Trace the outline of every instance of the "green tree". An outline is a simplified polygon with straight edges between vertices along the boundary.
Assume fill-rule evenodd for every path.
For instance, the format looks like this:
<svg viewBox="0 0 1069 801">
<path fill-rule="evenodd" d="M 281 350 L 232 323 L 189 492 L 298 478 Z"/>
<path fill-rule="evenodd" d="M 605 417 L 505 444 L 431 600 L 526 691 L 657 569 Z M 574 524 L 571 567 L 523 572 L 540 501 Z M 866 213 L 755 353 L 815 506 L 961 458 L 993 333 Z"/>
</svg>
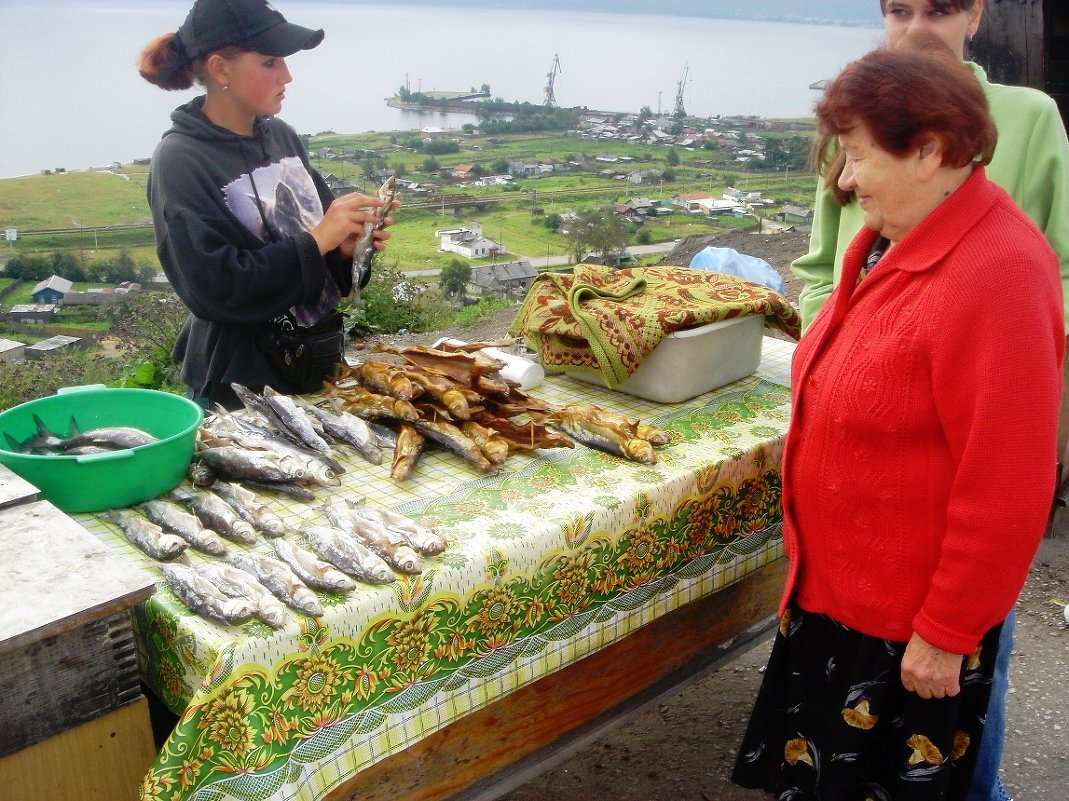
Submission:
<svg viewBox="0 0 1069 801">
<path fill-rule="evenodd" d="M 421 169 L 423 172 L 433 174 L 437 173 L 441 168 L 439 161 L 432 157 L 428 157 L 423 161 Z"/>
<path fill-rule="evenodd" d="M 439 285 L 447 297 L 464 296 L 466 287 L 470 280 L 472 272 L 470 264 L 464 260 L 457 257 L 452 257 L 445 262 L 440 271 L 439 278 Z"/>
<path fill-rule="evenodd" d="M 577 263 L 587 258 L 603 259 L 607 256 L 620 251 L 627 245 L 628 234 L 621 220 L 607 208 L 593 208 L 580 210 L 576 219 L 568 223 L 568 235 L 569 245 Z"/>
<path fill-rule="evenodd" d="M 542 223 L 546 228 L 554 231 L 558 231 L 562 224 L 562 219 L 560 214 L 554 213 L 546 215 L 542 218 Z"/>
<path fill-rule="evenodd" d="M 667 165 L 674 167 L 680 163 L 680 158 L 678 152 L 673 148 L 668 150 L 665 159 Z"/>
</svg>

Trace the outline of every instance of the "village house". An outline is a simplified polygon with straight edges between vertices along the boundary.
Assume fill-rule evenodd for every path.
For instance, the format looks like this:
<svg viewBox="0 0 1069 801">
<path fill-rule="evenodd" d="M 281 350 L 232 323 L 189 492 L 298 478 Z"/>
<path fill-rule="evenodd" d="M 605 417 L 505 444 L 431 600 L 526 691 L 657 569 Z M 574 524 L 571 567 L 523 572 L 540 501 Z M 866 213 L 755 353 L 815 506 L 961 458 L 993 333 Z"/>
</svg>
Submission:
<svg viewBox="0 0 1069 801">
<path fill-rule="evenodd" d="M 615 204 L 612 208 L 613 212 L 628 222 L 639 224 L 645 222 L 648 217 L 655 216 L 657 212 L 657 204 L 653 201 L 646 198 L 634 198 L 623 203 Z"/>
<path fill-rule="evenodd" d="M 452 252 L 469 259 L 489 258 L 504 252 L 503 245 L 483 236 L 482 226 L 471 222 L 468 226 L 435 231 L 435 235 L 439 242 L 439 249 L 443 252 Z"/>
<path fill-rule="evenodd" d="M 0 362 L 22 362 L 25 358 L 25 352 L 26 344 L 12 340 L 0 338 Z"/>
<path fill-rule="evenodd" d="M 58 313 L 58 306 L 53 303 L 45 304 L 14 304 L 6 316 L 11 322 L 30 323 L 50 323 L 55 321 Z"/>
<path fill-rule="evenodd" d="M 70 280 L 54 275 L 37 284 L 32 293 L 32 298 L 36 304 L 53 304 L 62 302 L 64 295 L 72 290 L 73 284 Z"/>
<path fill-rule="evenodd" d="M 725 197 L 721 198 L 711 198 L 699 200 L 697 204 L 704 214 L 712 216 L 726 216 L 731 215 L 739 217 L 744 216 L 747 212 L 747 208 L 745 204 Z"/>
<path fill-rule="evenodd" d="M 524 297 L 537 274 L 537 272 L 528 260 L 479 266 L 473 268 L 469 285 L 469 291 L 472 295 L 506 297 Z"/>
<path fill-rule="evenodd" d="M 630 172 L 627 176 L 627 182 L 638 185 L 652 183 L 656 183 L 663 180 L 664 174 L 663 170 L 654 169 Z"/>
<path fill-rule="evenodd" d="M 355 185 L 347 179 L 340 178 L 331 173 L 326 173 L 323 177 L 328 187 L 335 196 L 341 196 L 356 191 Z"/>
<path fill-rule="evenodd" d="M 457 164 L 452 168 L 451 173 L 452 176 L 457 178 L 464 179 L 471 177 L 473 165 L 469 164 Z"/>
<path fill-rule="evenodd" d="M 807 226 L 812 224 L 813 211 L 811 208 L 801 207 L 796 205 L 788 204 L 783 207 L 779 216 L 783 222 L 794 225 Z"/>
<path fill-rule="evenodd" d="M 699 205 L 701 201 L 711 200 L 712 196 L 708 192 L 700 192 L 682 193 L 673 197 L 671 201 L 673 205 L 681 208 L 691 214 L 702 214 L 706 211 Z"/>
<path fill-rule="evenodd" d="M 25 355 L 27 360 L 40 360 L 89 346 L 92 342 L 87 339 L 63 335 L 56 335 L 25 347 Z"/>
</svg>

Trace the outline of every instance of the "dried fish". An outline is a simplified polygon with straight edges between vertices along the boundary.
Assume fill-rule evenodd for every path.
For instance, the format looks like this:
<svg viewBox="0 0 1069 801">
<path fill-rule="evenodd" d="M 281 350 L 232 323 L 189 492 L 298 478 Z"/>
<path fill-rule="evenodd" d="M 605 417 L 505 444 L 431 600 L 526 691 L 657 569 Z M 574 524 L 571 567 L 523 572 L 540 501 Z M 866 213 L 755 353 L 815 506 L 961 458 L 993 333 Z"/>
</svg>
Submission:
<svg viewBox="0 0 1069 801">
<path fill-rule="evenodd" d="M 166 531 L 179 536 L 196 549 L 214 556 L 222 556 L 227 552 L 227 546 L 217 532 L 204 526 L 200 519 L 174 502 L 160 498 L 145 501 L 137 507 L 148 519 Z"/>
<path fill-rule="evenodd" d="M 305 525 L 299 530 L 316 554 L 345 573 L 367 583 L 376 584 L 384 584 L 395 580 L 396 576 L 385 561 L 353 537 L 331 526 L 315 525 Z"/>
<path fill-rule="evenodd" d="M 228 597 L 246 600 L 254 606 L 257 616 L 273 628 L 279 628 L 284 625 L 288 616 L 284 605 L 271 594 L 267 588 L 246 571 L 222 562 L 202 562 L 194 568 L 211 582 Z"/>
<path fill-rule="evenodd" d="M 296 397 L 294 402 L 313 418 L 319 421 L 326 433 L 335 440 L 347 443 L 357 450 L 369 463 L 377 465 L 382 463 L 382 453 L 376 436 L 366 421 L 356 415 L 342 411 L 329 411 Z"/>
<path fill-rule="evenodd" d="M 129 541 L 151 557 L 163 561 L 174 559 L 186 550 L 188 543 L 176 534 L 166 532 L 158 525 L 152 522 L 142 515 L 126 509 L 113 509 L 106 512 L 106 517 L 119 526 Z"/>
<path fill-rule="evenodd" d="M 335 459 L 332 449 L 316 429 L 309 417 L 297 404 L 292 397 L 278 392 L 269 386 L 264 386 L 262 397 L 274 412 L 276 416 L 297 439 L 300 443 L 330 459 Z"/>
<path fill-rule="evenodd" d="M 656 464 L 656 457 L 652 444 L 646 440 L 636 437 L 629 431 L 613 425 L 611 420 L 606 420 L 598 416 L 599 407 L 589 405 L 577 405 L 565 407 L 547 416 L 546 421 L 585 445 L 644 464 Z"/>
<path fill-rule="evenodd" d="M 373 421 L 368 421 L 368 425 L 380 446 L 395 448 L 397 443 L 398 431 L 383 424 Z"/>
<path fill-rule="evenodd" d="M 311 454 L 326 462 L 335 473 L 343 473 L 344 469 L 337 461 L 328 445 L 313 428 L 306 415 L 297 410 L 289 397 L 276 392 L 269 387 L 264 387 L 264 394 L 258 394 L 235 381 L 231 386 L 247 410 L 261 417 L 278 437 L 288 442 L 290 446 Z"/>
<path fill-rule="evenodd" d="M 253 491 L 232 482 L 219 481 L 211 489 L 231 506 L 241 517 L 258 531 L 269 537 L 282 537 L 286 532 L 286 524 L 282 516 L 270 509 Z"/>
<path fill-rule="evenodd" d="M 286 482 L 266 483 L 246 480 L 242 482 L 246 487 L 255 490 L 282 495 L 295 500 L 306 503 L 314 501 L 316 497 L 314 493 L 297 484 Z"/>
<path fill-rule="evenodd" d="M 390 476 L 395 480 L 404 480 L 410 477 L 426 445 L 426 439 L 412 424 L 404 423 L 400 428 L 394 449 Z"/>
<path fill-rule="evenodd" d="M 253 526 L 241 518 L 239 514 L 220 497 L 208 491 L 198 489 L 188 490 L 180 487 L 172 491 L 172 497 L 178 502 L 188 507 L 201 521 L 204 525 L 231 540 L 251 545 L 257 541 L 257 533 Z"/>
<path fill-rule="evenodd" d="M 275 552 L 279 559 L 286 563 L 303 582 L 311 588 L 330 592 L 343 593 L 355 589 L 356 585 L 349 576 L 332 564 L 319 558 L 312 552 L 282 537 L 273 541 Z"/>
<path fill-rule="evenodd" d="M 368 504 L 365 496 L 352 501 L 349 510 L 351 514 L 380 522 L 389 529 L 400 533 L 412 548 L 423 555 L 435 555 L 444 551 L 447 546 L 445 539 L 435 531 L 419 524 L 402 514 Z"/>
<path fill-rule="evenodd" d="M 210 487 L 217 479 L 217 475 L 206 462 L 195 459 L 191 462 L 187 473 L 187 477 L 194 486 L 203 487 Z"/>
<path fill-rule="evenodd" d="M 352 287 L 347 299 L 353 304 L 357 303 L 359 299 L 359 291 L 364 277 L 371 268 L 371 261 L 374 254 L 374 232 L 382 228 L 396 196 L 396 177 L 391 174 L 377 190 L 376 196 L 383 201 L 383 206 L 374 210 L 374 215 L 378 221 L 365 223 L 364 232 L 358 237 L 354 247 L 352 266 Z"/>
<path fill-rule="evenodd" d="M 193 568 L 178 564 L 167 564 L 160 566 L 177 598 L 192 611 L 215 621 L 231 624 L 243 622 L 253 617 L 256 612 L 254 605 L 246 600 L 228 597 L 206 578 L 200 575 Z"/>
<path fill-rule="evenodd" d="M 450 418 L 456 420 L 466 420 L 471 418 L 471 412 L 467 394 L 449 378 L 416 368 L 412 368 L 408 371 L 412 380 L 420 386 L 423 390 L 441 403 L 448 411 Z M 481 397 L 477 396 L 481 402 Z"/>
<path fill-rule="evenodd" d="M 328 519 L 337 529 L 357 538 L 372 551 L 384 559 L 391 567 L 404 573 L 417 574 L 421 571 L 419 555 L 413 550 L 406 539 L 398 532 L 388 529 L 379 521 L 355 514 L 349 503 L 341 499 L 334 499 L 325 504 L 324 511 Z"/>
<path fill-rule="evenodd" d="M 510 450 L 508 441 L 502 437 L 493 429 L 470 420 L 463 422 L 460 428 L 462 432 L 476 443 L 484 455 L 492 464 L 501 465 L 507 458 Z"/>
<path fill-rule="evenodd" d="M 483 454 L 478 445 L 458 428 L 450 423 L 421 420 L 413 424 L 421 433 L 461 456 L 467 462 L 483 472 L 492 472 L 496 468 Z"/>
<path fill-rule="evenodd" d="M 194 458 L 207 464 L 218 478 L 229 480 L 253 480 L 265 482 L 285 482 L 304 481 L 310 476 L 304 464 L 288 456 L 281 456 L 271 451 L 250 449 L 232 445 L 227 446 L 204 448 L 196 452 Z"/>
<path fill-rule="evenodd" d="M 287 564 L 279 560 L 248 551 L 233 551 L 226 557 L 229 563 L 251 574 L 277 598 L 287 605 L 297 610 L 313 616 L 323 615 L 323 608 L 313 592 L 299 580 Z"/>
<path fill-rule="evenodd" d="M 419 413 L 410 401 L 395 398 L 391 396 L 372 392 L 360 385 L 356 385 L 341 387 L 334 385 L 326 391 L 334 394 L 332 400 L 338 400 L 342 409 L 367 420 L 382 419 L 412 422 L 419 419 Z"/>
<path fill-rule="evenodd" d="M 492 428 L 498 437 L 505 440 L 511 449 L 522 450 L 563 447 L 574 448 L 574 442 L 569 438 L 559 433 L 549 430 L 544 424 L 533 421 L 521 424 L 509 419 L 488 414 L 479 416 L 479 422 L 485 426 Z"/>
<path fill-rule="evenodd" d="M 369 360 L 360 364 L 356 369 L 356 374 L 361 384 L 371 391 L 402 400 L 410 401 L 422 394 L 424 389 L 413 380 L 411 376 L 404 368 L 384 362 L 375 360 Z"/>
<path fill-rule="evenodd" d="M 323 486 L 335 487 L 340 485 L 339 472 L 330 461 L 317 452 L 296 443 L 276 433 L 222 409 L 217 409 L 202 427 L 202 432 L 227 440 L 244 449 L 267 451 L 283 460 L 280 464 L 286 470 L 295 473 L 301 470 L 301 477 L 292 479 L 298 481 L 313 481 Z"/>
</svg>

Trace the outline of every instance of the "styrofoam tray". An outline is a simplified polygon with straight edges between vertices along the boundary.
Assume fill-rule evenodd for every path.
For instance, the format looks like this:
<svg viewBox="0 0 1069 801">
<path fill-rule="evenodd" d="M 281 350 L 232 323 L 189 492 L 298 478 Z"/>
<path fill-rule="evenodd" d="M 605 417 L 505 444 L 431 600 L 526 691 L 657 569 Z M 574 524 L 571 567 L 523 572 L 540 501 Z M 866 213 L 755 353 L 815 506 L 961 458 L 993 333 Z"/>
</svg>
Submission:
<svg viewBox="0 0 1069 801">
<path fill-rule="evenodd" d="M 681 402 L 754 373 L 760 365 L 764 323 L 764 317 L 751 315 L 674 332 L 665 338 L 626 381 L 617 386 L 615 390 L 656 402 L 667 403 Z M 584 371 L 567 373 L 576 379 L 605 386 L 605 380 L 597 373 Z"/>
</svg>

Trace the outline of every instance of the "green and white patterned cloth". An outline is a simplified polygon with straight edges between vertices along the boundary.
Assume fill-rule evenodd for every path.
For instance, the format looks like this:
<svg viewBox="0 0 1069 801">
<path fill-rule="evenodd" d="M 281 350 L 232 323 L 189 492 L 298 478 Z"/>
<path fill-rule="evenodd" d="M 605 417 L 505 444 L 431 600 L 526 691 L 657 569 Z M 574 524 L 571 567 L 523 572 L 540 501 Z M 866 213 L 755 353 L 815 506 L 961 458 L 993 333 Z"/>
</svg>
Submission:
<svg viewBox="0 0 1069 801">
<path fill-rule="evenodd" d="M 363 585 L 346 596 L 319 595 L 326 613 L 317 619 L 295 613 L 279 631 L 258 622 L 223 627 L 194 615 L 177 601 L 157 567 L 99 515 L 79 515 L 79 522 L 111 546 L 159 572 L 159 590 L 134 612 L 144 678 L 156 694 L 181 716 L 140 788 L 142 799 L 310 800 L 322 797 L 356 773 L 491 702 L 619 640 L 659 616 L 721 589 L 781 556 L 780 456 L 789 416 L 788 365 L 794 344 L 767 337 L 759 373 L 682 404 L 656 404 L 564 377 L 552 378 L 533 393 L 553 403 L 593 402 L 669 431 L 673 442 L 657 449 L 657 465 L 641 465 L 580 446 L 509 457 L 498 475 L 480 475 L 451 453 L 427 452 L 409 481 L 391 481 L 388 468 L 348 458 L 339 495 L 367 496 L 368 502 L 399 511 L 445 534 L 451 547 L 426 561 L 423 572 L 377 588 Z M 270 501 L 291 523 L 324 521 L 317 504 Z"/>
</svg>

